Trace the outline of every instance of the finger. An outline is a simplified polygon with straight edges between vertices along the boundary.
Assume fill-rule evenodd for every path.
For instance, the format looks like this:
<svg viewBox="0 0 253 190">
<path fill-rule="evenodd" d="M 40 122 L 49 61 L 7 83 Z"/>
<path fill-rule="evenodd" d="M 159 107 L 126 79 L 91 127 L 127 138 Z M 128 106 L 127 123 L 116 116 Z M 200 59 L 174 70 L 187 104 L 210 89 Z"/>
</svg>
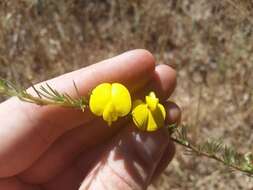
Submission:
<svg viewBox="0 0 253 190">
<path fill-rule="evenodd" d="M 107 139 L 111 137 L 118 131 L 118 126 L 122 124 L 121 122 L 110 128 L 108 128 L 106 123 L 101 120 L 88 124 L 86 127 L 82 126 L 72 130 L 71 132 L 63 136 L 58 140 L 53 145 L 44 155 L 29 168 L 20 174 L 20 176 L 25 182 L 40 184 L 50 180 L 51 179 L 70 165 L 79 153 L 93 146 L 95 146 L 103 142 Z M 156 89 L 156 93 L 161 97 L 169 96 L 175 86 L 175 71 L 167 66 L 157 66 L 153 74 L 151 79 L 152 83 L 140 91 L 148 91 L 145 89 Z M 173 122 L 177 119 L 178 115 L 174 114 L 178 108 L 179 107 L 173 108 L 175 107 L 173 103 L 168 103 L 167 109 L 168 111 L 168 120 L 169 124 Z M 96 133 L 92 133 L 93 130 Z"/>
<path fill-rule="evenodd" d="M 165 123 L 170 125 L 172 124 L 176 124 L 178 125 L 180 123 L 181 119 L 181 110 L 178 105 L 173 102 L 169 101 L 168 101 L 164 103 L 164 105 L 166 109 L 167 113 L 166 114 Z"/>
<path fill-rule="evenodd" d="M 98 144 L 103 143 L 107 139 L 112 137 L 120 128 L 121 123 L 126 121 L 121 121 L 115 124 L 109 128 L 105 122 L 101 118 L 84 126 L 78 127 L 65 134 L 56 141 L 35 163 L 30 167 L 18 175 L 22 180 L 28 183 L 35 184 L 41 184 L 45 183 L 49 181 L 62 172 L 67 168 L 74 162 L 81 152 L 85 151 L 97 146 Z M 96 129 L 97 133 L 92 132 Z"/>
<path fill-rule="evenodd" d="M 151 87 L 150 92 L 151 90 L 155 92 L 156 92 L 157 96 L 159 97 L 161 101 L 163 101 L 169 98 L 169 97 L 172 93 L 174 90 L 176 86 L 176 72 L 174 69 L 167 65 L 158 65 L 155 69 L 155 71 L 152 77 L 152 82 L 150 86 Z"/>
<path fill-rule="evenodd" d="M 76 188 L 80 184 L 82 179 L 87 175 L 87 173 L 98 160 L 105 149 L 106 143 L 104 142 L 103 144 L 97 145 L 92 149 L 92 148 L 85 150 L 79 157 L 77 161 L 73 163 L 71 167 L 50 180 L 47 184 L 46 187 L 50 189 L 54 189 L 57 187 L 61 187 L 61 189 L 78 189 Z M 169 143 L 154 173 L 152 179 L 160 173 L 171 158 L 174 154 L 175 150 L 173 144 L 170 140 Z M 166 104 L 167 116 L 168 120 L 165 122 L 170 123 L 179 122 L 180 119 L 180 110 L 174 110 L 178 108 L 178 107 L 172 103 Z M 31 174 L 30 178 L 25 179 L 34 184 L 35 180 L 42 179 L 39 175 L 39 171 L 44 171 L 43 168 L 37 168 L 37 172 L 30 170 Z M 50 170 L 49 166 L 47 166 L 49 171 L 55 172 Z M 37 176 L 37 178 L 32 178 L 32 176 Z M 179 114 L 173 114 L 178 112 Z"/>
<path fill-rule="evenodd" d="M 170 141 L 161 159 L 158 164 L 156 170 L 155 168 L 154 174 L 153 174 L 150 182 L 152 183 L 154 181 L 159 177 L 166 168 L 173 158 L 175 153 L 175 146 L 173 142 L 171 141 Z"/>
<path fill-rule="evenodd" d="M 90 118 L 88 113 L 82 113 L 76 110 L 49 106 L 42 107 L 30 104 L 20 102 L 15 98 L 13 98 L 0 105 L 0 115 L 2 127 L 0 134 L 0 142 L 1 146 L 0 153 L 0 177 L 11 176 L 23 170 L 32 164 L 50 145 L 54 141 L 66 131 L 72 128 L 88 121 Z M 49 81 L 48 82 L 52 87 L 62 92 L 66 92 L 70 94 L 74 94 L 73 81 L 75 81 L 81 94 L 86 96 L 92 88 L 102 82 L 120 82 L 126 85 L 129 89 L 133 90 L 138 87 L 140 80 L 140 84 L 145 82 L 150 76 L 154 69 L 154 60 L 151 54 L 143 50 L 135 50 L 91 66 L 85 68 L 56 78 Z M 8 116 L 11 112 L 12 117 Z"/>
<path fill-rule="evenodd" d="M 169 139 L 166 133 L 162 130 L 157 131 L 152 133 L 141 132 L 132 127 L 129 127 L 122 131 L 122 132 L 109 147 L 106 153 L 101 161 L 96 164 L 96 165 L 84 180 L 82 184 L 80 189 L 140 189 L 146 189 L 157 166 L 169 142 Z"/>
<path fill-rule="evenodd" d="M 165 151 L 163 156 L 158 165 L 152 177 L 151 182 L 152 182 L 158 178 L 165 169 L 167 166 L 171 161 L 175 153 L 175 146 L 173 142 L 171 141 L 170 141 L 168 146 Z M 166 123 L 169 124 L 179 124 L 181 119 L 181 111 L 179 107 L 173 102 L 168 101 L 165 105 L 167 111 L 166 118 Z"/>
<path fill-rule="evenodd" d="M 91 188 L 112 189 L 124 188 L 125 189 L 146 189 L 147 185 L 150 184 L 153 179 L 161 173 L 165 167 L 170 161 L 174 155 L 175 151 L 173 144 L 169 141 L 167 136 L 156 137 L 149 133 L 138 132 L 145 138 L 137 138 L 137 134 L 132 142 L 131 139 L 125 137 L 127 134 L 123 132 L 123 135 L 114 144 L 116 148 L 112 146 L 108 154 L 103 162 L 99 162 L 89 175 L 87 179 L 85 179 L 82 185 L 81 189 Z M 166 123 L 170 124 L 179 122 L 181 114 L 178 106 L 171 102 L 169 102 L 165 105 L 167 109 Z M 161 135 L 165 135 L 161 129 L 160 131 L 156 132 Z M 139 146 L 138 152 L 131 149 Z M 149 146 L 144 144 L 147 142 L 151 145 Z M 131 137 L 135 136 L 130 133 L 130 137 Z M 145 151 L 150 154 L 145 155 Z M 141 142 L 139 145 L 135 143 Z M 109 180 L 107 176 L 111 176 Z M 121 159 L 123 160 L 117 160 L 117 158 Z M 121 184 L 118 187 L 117 184 Z M 135 141 L 138 139 L 140 141 Z M 128 167 L 130 169 L 127 171 Z M 114 157 L 110 156 L 113 155 Z M 97 179 L 99 180 L 92 180 Z"/>
<path fill-rule="evenodd" d="M 176 86 L 176 72 L 174 69 L 167 65 L 159 65 L 155 67 L 155 71 L 152 74 L 150 82 L 147 86 L 148 87 L 138 92 L 137 97 L 142 98 L 149 94 L 149 92 L 154 91 L 160 100 L 162 102 L 166 100 L 167 100 L 174 90 Z"/>
<path fill-rule="evenodd" d="M 95 122 L 92 122 L 85 127 L 81 126 L 68 132 L 55 142 L 45 154 L 29 168 L 20 174 L 19 177 L 24 181 L 28 183 L 35 184 L 41 184 L 51 180 L 60 173 L 62 173 L 65 169 L 71 165 L 78 155 L 82 152 L 90 149 L 94 147 L 97 148 L 98 145 L 110 139 L 116 132 L 120 130 L 120 126 L 126 124 L 127 120 L 117 122 L 115 125 L 110 128 L 100 119 Z M 167 109 L 166 123 L 171 124 L 180 122 L 180 110 L 177 105 L 171 102 L 165 104 L 166 111 Z M 93 130 L 97 131 L 97 133 L 92 133 Z M 103 134 L 107 134 L 106 136 Z"/>
<path fill-rule="evenodd" d="M 105 144 L 96 146 L 97 147 L 93 149 L 89 149 L 83 152 L 78 159 L 72 166 L 65 170 L 57 176 L 56 176 L 52 179 L 43 185 L 44 188 L 48 190 L 53 190 L 57 189 L 66 190 L 75 189 L 79 189 L 81 183 L 84 177 L 85 176 L 86 176 L 88 172 L 100 158 L 103 153 L 106 146 L 106 142 Z"/>
<path fill-rule="evenodd" d="M 20 180 L 15 177 L 10 177 L 12 178 L 0 179 L 0 189 L 3 190 L 42 190 L 39 187 L 31 185 L 29 185 L 20 181 Z"/>
</svg>

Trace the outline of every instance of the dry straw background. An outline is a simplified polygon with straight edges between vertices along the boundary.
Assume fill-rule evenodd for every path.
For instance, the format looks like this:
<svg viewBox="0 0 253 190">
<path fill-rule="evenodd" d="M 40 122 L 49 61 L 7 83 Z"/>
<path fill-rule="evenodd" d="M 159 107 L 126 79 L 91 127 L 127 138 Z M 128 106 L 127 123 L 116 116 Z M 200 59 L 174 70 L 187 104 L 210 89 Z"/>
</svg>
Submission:
<svg viewBox="0 0 253 190">
<path fill-rule="evenodd" d="M 215 138 L 223 137 L 226 143 L 231 145 L 243 152 L 251 151 L 253 139 L 253 128 L 253 6 L 252 0 L 109 0 L 61 0 L 57 1 L 49 0 L 0 0 L 0 76 L 24 86 L 53 77 L 65 72 L 77 69 L 134 48 L 146 48 L 155 55 L 157 62 L 172 65 L 178 72 L 178 87 L 172 98 L 179 104 L 183 111 L 182 123 L 192 125 L 191 134 L 192 140 L 199 141 L 214 137 Z M 189 189 L 204 190 L 226 190 L 249 189 L 253 188 L 253 181 L 238 173 L 226 172 L 223 166 L 208 160 L 184 155 L 184 150 L 178 147 L 176 157 L 161 177 L 154 184 L 150 189 L 158 189 L 185 190 Z"/>
</svg>

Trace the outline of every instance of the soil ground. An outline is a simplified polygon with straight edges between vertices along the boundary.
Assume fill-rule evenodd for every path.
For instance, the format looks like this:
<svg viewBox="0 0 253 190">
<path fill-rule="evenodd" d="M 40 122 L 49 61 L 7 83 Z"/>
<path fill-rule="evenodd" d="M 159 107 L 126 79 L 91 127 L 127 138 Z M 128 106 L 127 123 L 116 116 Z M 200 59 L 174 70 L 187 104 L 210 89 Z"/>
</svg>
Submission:
<svg viewBox="0 0 253 190">
<path fill-rule="evenodd" d="M 77 69 L 134 48 L 144 48 L 153 53 L 158 64 L 168 64 L 174 67 L 178 73 L 178 87 L 171 98 L 183 109 L 182 123 L 192 126 L 191 133 L 192 139 L 196 141 L 222 137 L 226 143 L 237 148 L 241 152 L 250 152 L 253 139 L 251 133 L 253 126 L 253 14 L 253 4 L 251 0 L 131 0 L 127 1 L 119 0 L 71 0 L 67 1 L 39 0 L 0 0 L 0 76 L 24 86 L 29 86 L 30 82 L 35 83 L 69 71 Z M 178 146 L 175 158 L 163 174 L 149 189 L 157 189 L 186 190 L 190 189 L 203 190 L 235 190 L 243 189 L 248 190 L 253 188 L 252 180 L 239 173 L 224 172 L 224 167 L 217 163 L 206 159 L 186 156 L 182 148 Z"/>
</svg>

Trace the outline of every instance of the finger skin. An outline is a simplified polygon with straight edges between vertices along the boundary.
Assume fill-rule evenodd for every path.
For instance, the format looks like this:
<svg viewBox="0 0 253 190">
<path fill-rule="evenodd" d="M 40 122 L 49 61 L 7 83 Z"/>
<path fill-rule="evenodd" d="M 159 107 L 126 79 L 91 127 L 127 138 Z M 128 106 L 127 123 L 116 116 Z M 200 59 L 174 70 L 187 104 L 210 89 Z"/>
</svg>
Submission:
<svg viewBox="0 0 253 190">
<path fill-rule="evenodd" d="M 26 184 L 22 182 L 17 178 L 16 177 L 12 177 L 10 178 L 0 179 L 0 189 L 3 190 L 42 190 L 39 187 L 27 184 Z"/>
<path fill-rule="evenodd" d="M 164 105 L 167 111 L 165 121 L 165 123 L 170 125 L 175 124 L 180 124 L 181 118 L 181 110 L 179 106 L 175 103 L 171 101 L 167 101 L 162 105 Z"/>
<path fill-rule="evenodd" d="M 84 151 L 82 153 L 77 160 L 78 161 L 73 162 L 72 166 L 50 180 L 46 185 L 47 189 L 53 190 L 60 186 L 62 190 L 77 189 L 72 187 L 77 187 L 85 177 L 87 173 L 92 167 L 93 164 L 97 162 L 97 161 L 106 149 L 106 142 L 104 142 L 92 148 Z M 31 183 L 41 183 L 47 179 L 48 179 L 47 175 L 52 177 L 48 172 L 56 172 L 48 167 L 54 167 L 53 165 L 43 166 L 46 168 L 47 166 L 49 170 L 43 170 L 42 165 L 38 166 L 30 169 L 26 171 L 26 176 L 22 175 L 20 176 L 23 181 Z M 158 164 L 151 178 L 152 181 L 163 171 L 173 157 L 175 152 L 175 148 L 173 143 L 170 141 L 164 152 L 161 159 Z M 167 120 L 166 123 L 171 123 L 173 122 L 178 123 L 180 119 L 180 114 L 172 114 L 175 113 L 180 113 L 180 110 L 176 111 L 177 106 L 172 103 L 169 103 L 165 105 L 167 116 L 171 121 Z M 79 132 L 79 137 L 75 136 L 79 141 L 82 133 L 80 127 Z M 104 126 L 100 126 L 103 128 L 108 129 Z M 51 158 L 50 160 L 54 163 L 54 162 Z M 74 138 L 70 138 L 73 140 L 74 142 Z M 93 138 L 92 137 L 94 143 L 94 136 Z M 41 172 L 41 175 L 38 173 Z M 64 156 L 68 156 L 67 154 Z M 149 183 L 151 182 L 146 182 Z"/>
<path fill-rule="evenodd" d="M 71 164 L 78 154 L 86 149 L 88 149 L 92 146 L 95 146 L 101 143 L 110 137 L 118 131 L 119 126 L 115 126 L 108 128 L 105 122 L 100 120 L 77 128 L 71 131 L 64 135 L 56 141 L 44 155 L 29 168 L 23 172 L 19 175 L 24 181 L 35 184 L 40 184 L 48 181 L 56 175 L 62 171 Z M 174 70 L 168 66 L 164 65 L 158 65 L 155 69 L 150 80 L 153 83 L 146 85 L 145 90 L 141 88 L 141 93 L 150 91 L 151 89 L 155 90 L 157 95 L 162 99 L 160 100 L 166 100 L 174 90 L 176 82 L 176 75 Z M 177 115 L 170 114 L 168 121 L 169 124 L 173 122 L 177 119 Z M 172 108 L 174 108 L 173 104 L 169 104 L 167 108 L 167 113 L 177 112 Z M 142 98 L 147 94 L 143 94 L 141 98 Z M 97 133 L 92 133 L 93 130 Z M 95 142 L 94 139 L 98 139 Z"/>
<path fill-rule="evenodd" d="M 48 190 L 52 190 L 59 189 L 64 190 L 77 189 L 79 188 L 81 183 L 87 174 L 90 170 L 94 166 L 96 162 L 98 162 L 103 154 L 104 151 L 107 143 L 103 143 L 105 144 L 100 145 L 95 148 L 84 151 L 72 165 L 72 166 L 68 168 L 57 176 L 43 185 L 44 188 Z"/>
<path fill-rule="evenodd" d="M 162 173 L 166 168 L 173 158 L 175 154 L 176 149 L 174 144 L 171 140 L 165 150 L 163 155 L 153 174 L 150 182 L 148 183 L 150 184 L 156 180 Z"/>
<path fill-rule="evenodd" d="M 40 184 L 45 183 L 49 181 L 62 172 L 74 162 L 81 152 L 88 150 L 91 148 L 96 148 L 99 144 L 104 142 L 108 139 L 112 137 L 116 132 L 120 130 L 120 124 L 114 125 L 109 128 L 105 122 L 100 119 L 84 126 L 78 127 L 65 134 L 53 144 L 48 151 L 30 167 L 18 175 L 22 180 L 28 183 L 35 184 Z M 93 133 L 95 129 L 98 132 Z"/>
<path fill-rule="evenodd" d="M 15 98 L 11 98 L 0 105 L 0 120 L 2 125 L 0 132 L 0 142 L 1 146 L 0 151 L 0 177 L 5 177 L 12 176 L 22 171 L 27 168 L 44 153 L 54 141 L 65 132 L 75 127 L 79 126 L 83 123 L 88 122 L 91 118 L 91 114 L 82 112 L 77 110 L 48 106 L 43 107 L 21 102 Z M 136 50 L 125 53 L 121 55 L 74 72 L 69 73 L 51 80 L 47 81 L 51 86 L 61 92 L 66 92 L 73 96 L 75 90 L 73 87 L 73 80 L 75 81 L 81 94 L 83 95 L 87 95 L 93 87 L 102 82 L 120 82 L 124 84 L 132 91 L 137 88 L 139 84 L 145 83 L 149 78 L 154 69 L 154 60 L 152 55 L 148 52 L 144 50 Z"/>
<path fill-rule="evenodd" d="M 169 139 L 166 133 L 162 130 L 150 133 L 141 132 L 132 125 L 129 127 L 125 128 L 109 146 L 104 156 L 95 166 L 89 174 L 84 180 L 79 190 L 88 189 L 109 189 L 113 190 L 120 189 L 146 189 L 153 174 L 169 142 Z"/>
<path fill-rule="evenodd" d="M 151 87 L 150 91 L 152 91 L 156 92 L 157 96 L 159 97 L 160 101 L 164 101 L 168 99 L 173 92 L 176 86 L 176 72 L 174 69 L 167 65 L 158 65 L 157 67 L 156 65 L 155 71 L 153 74 L 152 78 L 152 82 L 150 86 Z"/>
<path fill-rule="evenodd" d="M 163 171 L 172 158 L 175 153 L 175 148 L 168 135 L 168 131 L 164 130 L 165 128 L 152 133 L 146 132 L 141 132 L 130 127 L 123 130 L 108 149 L 107 152 L 101 161 L 99 161 L 84 180 L 79 190 L 86 189 L 146 189 L 151 182 Z M 166 106 L 167 112 L 166 118 L 170 118 L 171 122 L 167 119 L 165 123 L 173 122 L 171 121 L 178 123 L 180 118 L 180 110 L 175 110 L 179 107 L 170 102 L 164 106 Z M 169 106 L 173 111 L 168 110 Z"/>
<path fill-rule="evenodd" d="M 177 81 L 176 80 L 176 72 L 174 69 L 167 65 L 157 65 L 155 68 L 154 72 L 153 72 L 151 77 L 150 82 L 145 89 L 143 89 L 140 91 L 138 91 L 136 96 L 141 99 L 142 99 L 152 91 L 155 92 L 156 96 L 158 97 L 160 102 L 165 102 L 170 96 L 173 92 L 176 86 Z"/>
</svg>

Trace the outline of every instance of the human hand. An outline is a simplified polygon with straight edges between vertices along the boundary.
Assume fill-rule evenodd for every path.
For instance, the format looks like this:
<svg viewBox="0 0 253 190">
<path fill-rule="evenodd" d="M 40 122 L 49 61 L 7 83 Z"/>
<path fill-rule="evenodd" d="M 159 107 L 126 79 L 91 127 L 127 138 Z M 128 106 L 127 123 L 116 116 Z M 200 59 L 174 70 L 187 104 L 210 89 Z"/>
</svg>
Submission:
<svg viewBox="0 0 253 190">
<path fill-rule="evenodd" d="M 14 97 L 0 104 L 0 120 L 1 124 L 0 133 L 0 190 L 54 190 L 59 189 L 63 190 L 86 189 L 145 189 L 166 167 L 174 155 L 175 149 L 166 131 L 162 129 L 151 133 L 139 131 L 132 122 L 126 119 L 122 119 L 116 122 L 110 127 L 100 118 L 93 115 L 88 109 L 84 111 L 53 106 L 40 106 L 23 102 Z M 144 50 L 134 50 L 104 61 L 47 81 L 54 89 L 75 96 L 73 85 L 74 80 L 81 94 L 87 97 L 89 92 L 97 85 L 103 82 L 119 82 L 125 85 L 134 97 L 144 97 L 150 90 L 154 90 L 161 101 L 165 101 L 174 90 L 176 83 L 176 75 L 174 70 L 168 66 L 164 65 L 155 66 L 155 61 L 151 54 Z M 166 124 L 179 123 L 180 111 L 174 103 L 168 102 L 164 104 L 167 111 Z"/>
</svg>

